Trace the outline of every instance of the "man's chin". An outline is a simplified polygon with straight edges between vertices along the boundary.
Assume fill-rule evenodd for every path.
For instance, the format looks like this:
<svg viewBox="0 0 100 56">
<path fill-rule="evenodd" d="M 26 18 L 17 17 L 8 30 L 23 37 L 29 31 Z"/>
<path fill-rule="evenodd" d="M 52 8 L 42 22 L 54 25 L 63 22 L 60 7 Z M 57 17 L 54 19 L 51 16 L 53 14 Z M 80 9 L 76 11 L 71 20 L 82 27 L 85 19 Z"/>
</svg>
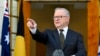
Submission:
<svg viewBox="0 0 100 56">
<path fill-rule="evenodd" d="M 57 29 L 61 29 L 63 27 L 59 26 L 56 26 Z"/>
</svg>

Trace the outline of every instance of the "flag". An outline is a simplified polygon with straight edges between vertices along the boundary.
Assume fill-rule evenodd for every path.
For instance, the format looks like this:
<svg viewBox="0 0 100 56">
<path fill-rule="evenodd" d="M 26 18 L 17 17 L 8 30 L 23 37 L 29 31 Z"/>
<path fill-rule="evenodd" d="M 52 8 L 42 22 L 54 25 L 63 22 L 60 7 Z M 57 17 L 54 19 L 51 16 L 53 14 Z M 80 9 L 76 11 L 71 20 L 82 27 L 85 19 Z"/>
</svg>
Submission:
<svg viewBox="0 0 100 56">
<path fill-rule="evenodd" d="M 98 47 L 98 56 L 100 56 L 100 44 Z"/>
<path fill-rule="evenodd" d="M 100 56 L 100 42 L 99 40 L 98 49 L 98 56 Z M 99 39 L 100 39 L 100 38 L 99 37 Z"/>
<path fill-rule="evenodd" d="M 9 15 L 8 4 L 8 0 L 6 0 L 4 10 L 3 22 L 2 29 L 1 42 L 2 48 L 1 52 L 1 56 L 10 56 L 10 41 L 9 36 L 10 38 L 9 33 L 9 26 L 10 28 L 9 21 Z"/>
<path fill-rule="evenodd" d="M 17 32 L 15 45 L 14 52 L 14 56 L 26 56 L 25 50 L 25 46 L 24 33 L 24 23 L 23 10 L 23 2 L 21 1 L 20 11 L 18 24 L 17 28 Z"/>
</svg>

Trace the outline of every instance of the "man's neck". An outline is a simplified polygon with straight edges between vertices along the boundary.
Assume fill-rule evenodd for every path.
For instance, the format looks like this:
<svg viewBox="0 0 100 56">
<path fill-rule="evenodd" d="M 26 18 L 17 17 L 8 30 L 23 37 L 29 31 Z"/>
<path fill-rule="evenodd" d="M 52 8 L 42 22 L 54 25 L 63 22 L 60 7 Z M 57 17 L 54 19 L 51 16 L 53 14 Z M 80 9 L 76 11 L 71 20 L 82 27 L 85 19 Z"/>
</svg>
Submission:
<svg viewBox="0 0 100 56">
<path fill-rule="evenodd" d="M 63 29 L 69 27 L 67 26 L 63 27 L 56 28 L 59 29 Z"/>
</svg>

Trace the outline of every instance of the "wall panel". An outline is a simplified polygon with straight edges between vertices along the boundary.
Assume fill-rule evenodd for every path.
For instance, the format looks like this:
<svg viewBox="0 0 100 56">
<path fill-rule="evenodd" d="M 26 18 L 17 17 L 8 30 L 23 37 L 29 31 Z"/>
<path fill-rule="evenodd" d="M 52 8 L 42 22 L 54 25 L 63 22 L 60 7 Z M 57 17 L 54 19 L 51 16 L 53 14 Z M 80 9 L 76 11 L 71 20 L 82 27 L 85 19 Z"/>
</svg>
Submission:
<svg viewBox="0 0 100 56">
<path fill-rule="evenodd" d="M 24 15 L 24 21 L 25 25 L 24 23 L 25 33 L 25 41 L 26 45 L 25 43 L 26 47 L 26 56 L 30 56 L 30 37 L 31 37 L 28 29 L 26 25 L 27 19 L 28 18 L 30 18 L 31 9 L 30 8 L 30 2 L 23 1 L 23 9 L 24 13 L 23 11 Z"/>
<path fill-rule="evenodd" d="M 98 17 L 99 19 L 98 12 L 98 4 L 99 6 L 98 1 L 100 0 L 93 0 L 90 2 L 88 2 L 88 56 L 97 56 L 98 47 L 99 35 L 99 31 L 98 33 L 99 29 L 99 25 L 98 27 L 99 21 Z"/>
</svg>

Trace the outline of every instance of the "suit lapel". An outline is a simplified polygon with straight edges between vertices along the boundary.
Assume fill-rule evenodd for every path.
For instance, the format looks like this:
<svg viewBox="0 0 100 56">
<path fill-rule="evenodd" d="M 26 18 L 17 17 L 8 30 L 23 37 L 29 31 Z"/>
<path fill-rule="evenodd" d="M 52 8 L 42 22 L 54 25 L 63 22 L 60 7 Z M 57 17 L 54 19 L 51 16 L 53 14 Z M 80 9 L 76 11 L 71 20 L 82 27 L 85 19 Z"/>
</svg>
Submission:
<svg viewBox="0 0 100 56">
<path fill-rule="evenodd" d="M 69 41 L 71 38 L 71 30 L 69 28 L 68 31 L 66 35 L 66 39 L 65 40 L 63 50 L 65 48 L 67 43 L 69 43 Z"/>
<path fill-rule="evenodd" d="M 58 29 L 54 30 L 54 35 L 55 43 L 57 43 L 57 47 L 60 48 L 61 48 L 60 41 L 59 34 L 57 30 Z M 68 42 L 69 44 L 69 42 L 71 38 L 71 34 L 72 36 L 71 31 L 69 28 L 68 31 L 66 35 L 66 39 L 65 40 L 63 50 L 66 46 Z"/>
<path fill-rule="evenodd" d="M 57 47 L 60 48 L 61 48 L 60 43 L 59 34 L 57 30 L 58 29 L 54 30 L 54 37 L 56 44 L 57 42 Z"/>
</svg>

